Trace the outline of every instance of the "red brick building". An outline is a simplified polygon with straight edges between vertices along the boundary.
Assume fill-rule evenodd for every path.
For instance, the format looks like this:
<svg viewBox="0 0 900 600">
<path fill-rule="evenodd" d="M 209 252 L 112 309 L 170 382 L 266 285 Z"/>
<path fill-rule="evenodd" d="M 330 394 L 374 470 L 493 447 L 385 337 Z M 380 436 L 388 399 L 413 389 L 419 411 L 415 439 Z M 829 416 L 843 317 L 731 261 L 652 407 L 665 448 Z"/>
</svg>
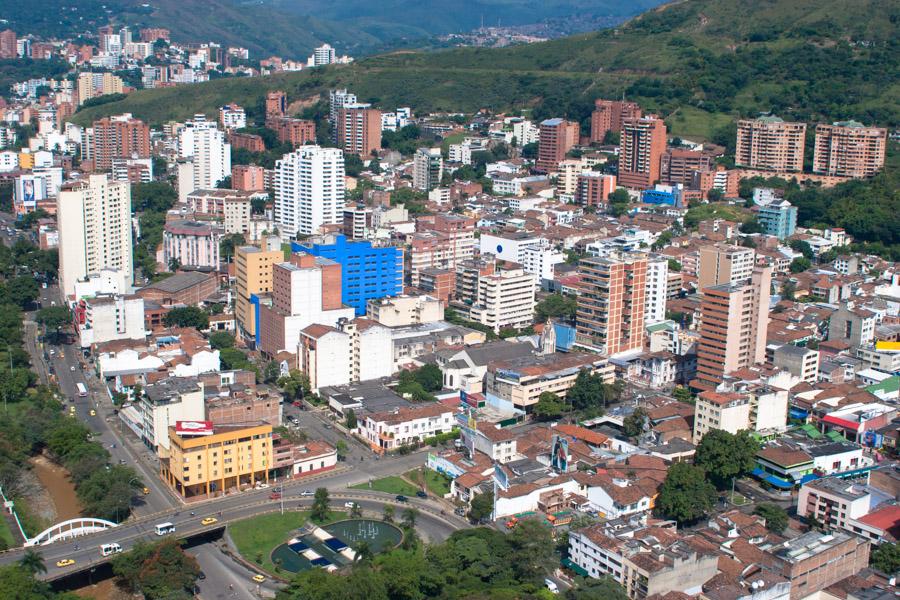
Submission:
<svg viewBox="0 0 900 600">
<path fill-rule="evenodd" d="M 557 172 L 559 162 L 565 159 L 567 153 L 578 143 L 580 128 L 578 123 L 558 118 L 542 121 L 539 130 L 538 155 L 535 167 L 540 172 Z"/>
<path fill-rule="evenodd" d="M 127 114 L 103 118 L 93 123 L 93 156 L 96 170 L 107 170 L 111 168 L 113 159 L 120 158 L 145 158 L 151 155 L 149 127 L 142 121 Z"/>
<path fill-rule="evenodd" d="M 381 150 L 381 111 L 370 107 L 354 107 L 340 108 L 337 117 L 336 129 L 338 144 L 346 153 L 357 154 L 364 158 L 370 156 L 373 150 Z"/>
<path fill-rule="evenodd" d="M 590 139 L 592 143 L 602 143 L 608 132 L 619 133 L 625 120 L 642 117 L 642 109 L 634 102 L 617 101 L 598 99 L 595 102 L 595 109 L 592 113 L 591 120 L 591 132 Z"/>
</svg>

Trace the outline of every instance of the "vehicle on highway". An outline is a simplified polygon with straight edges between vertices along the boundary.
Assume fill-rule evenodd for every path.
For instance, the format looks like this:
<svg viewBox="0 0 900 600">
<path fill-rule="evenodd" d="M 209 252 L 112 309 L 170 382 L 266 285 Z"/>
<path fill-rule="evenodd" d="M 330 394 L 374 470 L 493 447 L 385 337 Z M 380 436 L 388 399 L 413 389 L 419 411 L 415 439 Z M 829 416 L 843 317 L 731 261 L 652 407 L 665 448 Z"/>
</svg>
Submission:
<svg viewBox="0 0 900 600">
<path fill-rule="evenodd" d="M 67 559 L 62 559 L 56 562 L 56 566 L 61 568 L 64 567 L 70 566 L 75 564 L 75 560 L 66 558 Z"/>
<path fill-rule="evenodd" d="M 89 412 L 90 416 L 96 416 L 96 411 L 93 409 L 92 408 Z"/>
<path fill-rule="evenodd" d="M 265 582 L 266 578 L 262 575 L 258 574 L 253 577 L 254 582 L 261 583 Z"/>
<path fill-rule="evenodd" d="M 555 594 L 559 594 L 559 588 L 557 584 L 552 580 L 546 577 L 544 581 L 546 587 L 551 593 Z"/>
<path fill-rule="evenodd" d="M 356 502 L 350 501 L 346 502 L 345 501 L 344 507 L 350 509 L 352 509 L 356 504 Z"/>
<path fill-rule="evenodd" d="M 427 493 L 421 490 L 420 490 L 416 492 L 416 496 L 420 498 L 427 499 L 428 497 Z"/>
<path fill-rule="evenodd" d="M 309 497 L 314 496 L 314 492 L 310 490 L 303 490 L 298 494 L 302 497 Z"/>
<path fill-rule="evenodd" d="M 202 571 L 201 570 L 198 574 L 197 578 L 200 580 L 205 580 L 206 578 L 206 574 Z"/>
<path fill-rule="evenodd" d="M 79 397 L 86 397 L 87 395 L 87 389 L 84 383 L 78 382 L 76 385 L 77 392 Z"/>
<path fill-rule="evenodd" d="M 201 520 L 201 525 L 210 525 L 214 524 L 218 522 L 218 519 L 214 517 L 207 517 Z"/>
<path fill-rule="evenodd" d="M 406 496 L 402 495 L 398 495 L 394 498 L 399 502 L 407 502 L 408 500 L 408 498 Z"/>
<path fill-rule="evenodd" d="M 143 487 L 142 491 L 144 495 L 149 495 L 150 493 L 150 489 L 147 487 Z"/>
<path fill-rule="evenodd" d="M 122 548 L 120 544 L 116 543 L 112 543 L 108 544 L 102 544 L 100 547 L 101 555 L 105 557 L 113 554 L 122 552 Z"/>
<path fill-rule="evenodd" d="M 270 492 L 269 499 L 274 500 L 278 500 L 282 497 L 281 493 L 277 491 Z"/>
<path fill-rule="evenodd" d="M 175 525 L 170 522 L 166 522 L 155 525 L 156 535 L 163 536 L 175 532 Z"/>
<path fill-rule="evenodd" d="M 76 409 L 76 408 L 74 404 L 70 405 L 69 406 L 69 411 L 70 413 L 74 413 Z"/>
</svg>

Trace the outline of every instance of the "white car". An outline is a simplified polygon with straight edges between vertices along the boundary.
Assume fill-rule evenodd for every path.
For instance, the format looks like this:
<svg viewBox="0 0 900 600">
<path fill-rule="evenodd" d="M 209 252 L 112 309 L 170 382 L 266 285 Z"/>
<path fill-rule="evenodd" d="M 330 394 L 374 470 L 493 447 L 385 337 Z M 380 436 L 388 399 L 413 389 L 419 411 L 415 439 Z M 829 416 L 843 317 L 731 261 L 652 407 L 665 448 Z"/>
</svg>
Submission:
<svg viewBox="0 0 900 600">
<path fill-rule="evenodd" d="M 309 497 L 314 496 L 314 492 L 309 490 L 303 490 L 305 491 L 301 491 L 299 495 L 302 497 Z"/>
<path fill-rule="evenodd" d="M 73 364 L 71 367 L 70 365 L 70 371 L 73 372 L 77 369 L 76 368 Z"/>
<path fill-rule="evenodd" d="M 345 501 L 344 507 L 350 509 L 352 509 L 356 504 L 356 502 L 350 501 L 346 502 Z"/>
</svg>

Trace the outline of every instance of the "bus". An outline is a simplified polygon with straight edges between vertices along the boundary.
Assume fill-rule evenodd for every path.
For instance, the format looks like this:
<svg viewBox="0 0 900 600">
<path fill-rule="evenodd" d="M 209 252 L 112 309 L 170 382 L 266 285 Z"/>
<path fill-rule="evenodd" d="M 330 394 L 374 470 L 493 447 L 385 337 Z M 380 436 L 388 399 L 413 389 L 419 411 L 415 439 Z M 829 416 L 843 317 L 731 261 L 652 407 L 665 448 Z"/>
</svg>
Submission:
<svg viewBox="0 0 900 600">
<path fill-rule="evenodd" d="M 76 386 L 78 394 L 76 394 L 80 397 L 84 397 L 88 396 L 86 386 L 82 383 L 80 382 L 76 384 Z"/>
<path fill-rule="evenodd" d="M 175 527 L 173 523 L 169 522 L 158 524 L 155 527 L 156 531 L 156 535 L 163 536 L 175 532 Z"/>
</svg>

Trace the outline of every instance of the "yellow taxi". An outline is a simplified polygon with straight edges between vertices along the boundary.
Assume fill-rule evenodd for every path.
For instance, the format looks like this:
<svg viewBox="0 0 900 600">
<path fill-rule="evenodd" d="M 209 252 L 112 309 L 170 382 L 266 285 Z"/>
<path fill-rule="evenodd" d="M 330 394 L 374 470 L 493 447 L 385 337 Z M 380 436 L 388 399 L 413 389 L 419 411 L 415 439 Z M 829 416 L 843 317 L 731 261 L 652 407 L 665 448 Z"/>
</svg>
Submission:
<svg viewBox="0 0 900 600">
<path fill-rule="evenodd" d="M 207 517 L 201 520 L 201 525 L 209 525 L 214 524 L 218 522 L 218 519 L 214 517 Z"/>
<path fill-rule="evenodd" d="M 56 562 L 56 566 L 61 568 L 73 565 L 75 564 L 75 560 L 66 558 L 67 559 L 62 559 Z"/>
<path fill-rule="evenodd" d="M 149 495 L 151 490 L 147 487 L 143 487 L 143 491 L 142 489 L 144 495 Z"/>
<path fill-rule="evenodd" d="M 258 574 L 253 577 L 254 581 L 258 583 L 263 583 L 266 579 L 263 575 L 259 574 Z"/>
<path fill-rule="evenodd" d="M 90 416 L 96 416 L 96 410 L 92 409 L 89 412 Z"/>
</svg>

